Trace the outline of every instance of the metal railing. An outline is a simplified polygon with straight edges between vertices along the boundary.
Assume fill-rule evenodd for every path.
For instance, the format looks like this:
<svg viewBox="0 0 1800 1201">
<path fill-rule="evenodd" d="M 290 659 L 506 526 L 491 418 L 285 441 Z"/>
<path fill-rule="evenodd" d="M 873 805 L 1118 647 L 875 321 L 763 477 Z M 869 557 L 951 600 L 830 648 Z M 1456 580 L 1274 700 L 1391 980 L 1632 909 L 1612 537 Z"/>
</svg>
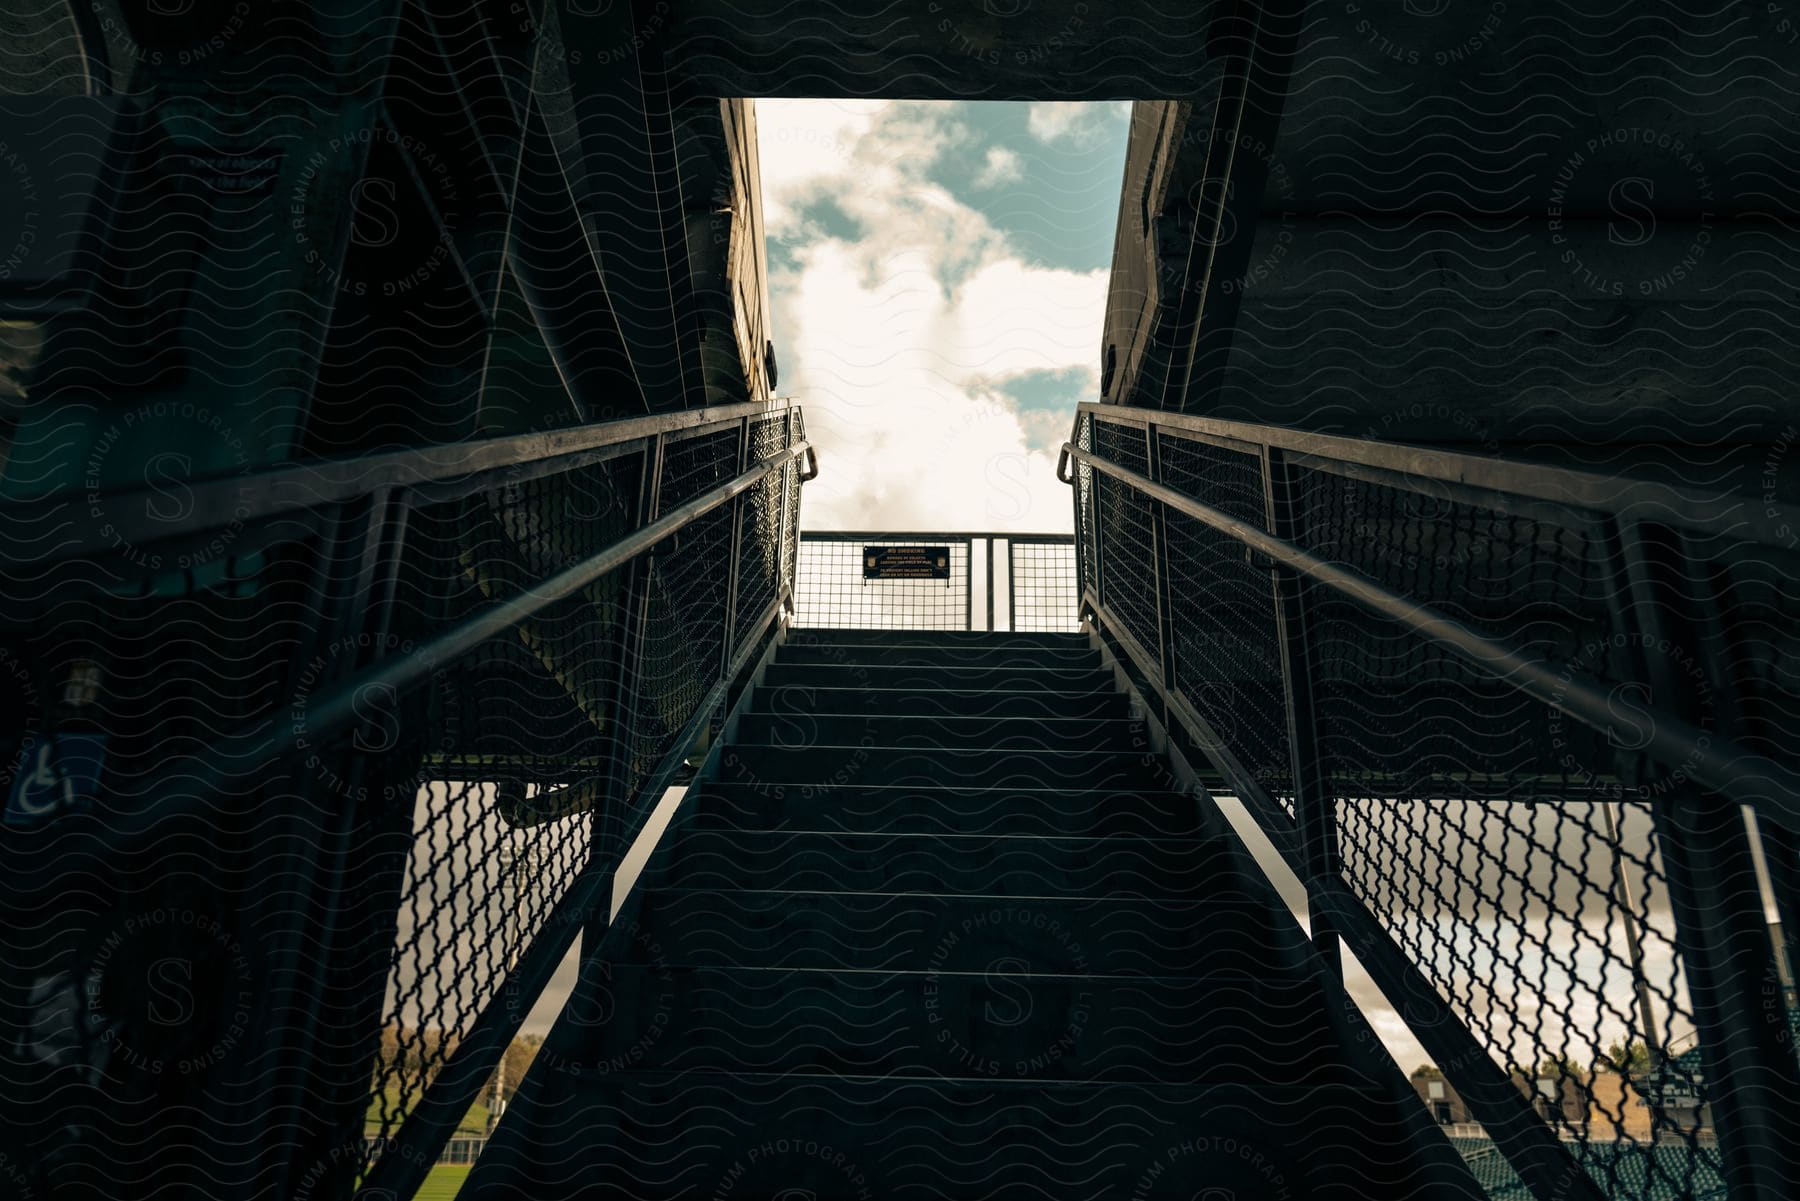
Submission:
<svg viewBox="0 0 1800 1201">
<path fill-rule="evenodd" d="M 1781 983 L 1764 897 L 1778 909 L 1790 959 L 1800 914 L 1800 753 L 1791 737 L 1800 691 L 1775 632 L 1792 623 L 1796 514 L 1772 504 L 1499 459 L 1115 406 L 1082 404 L 1057 472 L 1073 489 L 1083 607 L 1199 784 L 1239 800 L 1307 890 L 1314 942 L 1326 957 L 1352 952 L 1505 1159 L 1481 1162 L 1475 1175 L 1500 1196 L 1521 1185 L 1537 1198 L 1779 1197 L 1800 1175 L 1791 997 Z"/>
<path fill-rule="evenodd" d="M 170 508 L 168 491 L 72 496 L 7 508 L 0 662 L 12 684 L 3 727 L 7 799 L 3 852 L 14 909 L 3 992 L 8 1029 L 35 1031 L 36 1049 L 10 1059 L 4 1083 L 14 1174 L 35 1195 L 134 1193 L 236 1164 L 249 1194 L 281 1196 L 411 1195 L 477 1099 L 577 936 L 606 917 L 614 867 L 685 758 L 718 720 L 730 687 L 765 657 L 792 596 L 801 485 L 816 472 L 798 408 L 773 400 L 183 484 L 184 504 Z M 180 1104 L 229 1117 L 198 1139 L 140 1137 Z M 182 994 L 163 1007 L 159 979 Z"/>
<path fill-rule="evenodd" d="M 1074 535 L 985 532 L 917 532 L 805 531 L 800 535 L 794 625 L 811 627 L 1072 632 L 1079 630 Z M 944 547 L 949 554 L 946 579 L 866 579 L 862 568 L 865 547 Z"/>
</svg>

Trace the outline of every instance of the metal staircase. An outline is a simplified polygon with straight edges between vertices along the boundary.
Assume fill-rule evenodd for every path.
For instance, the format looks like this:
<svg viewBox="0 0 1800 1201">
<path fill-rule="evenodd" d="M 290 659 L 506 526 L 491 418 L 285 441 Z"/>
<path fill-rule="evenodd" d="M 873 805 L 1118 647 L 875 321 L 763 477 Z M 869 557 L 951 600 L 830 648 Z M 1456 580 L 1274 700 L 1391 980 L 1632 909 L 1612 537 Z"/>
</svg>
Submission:
<svg viewBox="0 0 1800 1201">
<path fill-rule="evenodd" d="M 1448 1142 L 1412 1124 L 1417 1107 L 1398 1073 L 1366 1052 L 1372 1041 L 1310 942 L 1232 835 L 1178 787 L 1097 651 L 1083 635 L 793 630 L 740 710 L 598 953 L 607 966 L 587 974 L 462 1197 L 1131 1197 L 1193 1194 L 1244 1197 L 1458 1196 Z"/>
</svg>

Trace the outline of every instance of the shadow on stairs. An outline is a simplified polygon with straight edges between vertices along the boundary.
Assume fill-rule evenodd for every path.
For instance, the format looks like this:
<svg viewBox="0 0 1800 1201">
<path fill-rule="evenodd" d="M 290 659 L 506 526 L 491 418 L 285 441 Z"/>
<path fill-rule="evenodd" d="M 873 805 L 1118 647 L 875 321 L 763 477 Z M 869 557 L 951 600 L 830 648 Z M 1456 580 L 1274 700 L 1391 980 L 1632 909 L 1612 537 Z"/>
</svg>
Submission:
<svg viewBox="0 0 1800 1201">
<path fill-rule="evenodd" d="M 1206 1198 L 1210 1201 L 1460 1196 L 1444 1143 L 1208 797 L 1182 794 L 1086 636 L 795 630 L 778 650 L 711 779 L 691 792 L 461 1195 L 465 1197 L 720 1199 Z"/>
</svg>

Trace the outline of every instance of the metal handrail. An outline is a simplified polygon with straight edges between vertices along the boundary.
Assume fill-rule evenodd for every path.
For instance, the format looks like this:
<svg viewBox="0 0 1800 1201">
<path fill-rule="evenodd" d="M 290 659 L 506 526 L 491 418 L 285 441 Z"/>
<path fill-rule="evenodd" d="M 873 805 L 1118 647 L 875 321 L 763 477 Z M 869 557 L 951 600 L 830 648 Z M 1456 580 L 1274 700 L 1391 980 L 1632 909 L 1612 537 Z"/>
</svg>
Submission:
<svg viewBox="0 0 1800 1201">
<path fill-rule="evenodd" d="M 1596 730 L 1607 731 L 1614 717 L 1606 694 L 1581 674 L 1559 670 L 1426 605 L 1414 603 L 1365 576 L 1332 563 L 1102 457 L 1065 442 L 1061 455 L 1098 470 L 1353 600 L 1368 609 L 1450 649 L 1500 679 L 1512 681 L 1522 691 Z M 1702 730 L 1672 714 L 1654 710 L 1645 751 L 1667 765 L 1680 765 L 1695 779 L 1788 824 L 1800 825 L 1800 773 Z"/>
<path fill-rule="evenodd" d="M 136 545 L 185 537 L 238 523 L 325 506 L 384 489 L 439 482 L 508 469 L 544 470 L 545 465 L 565 466 L 570 456 L 603 452 L 602 458 L 631 452 L 646 441 L 707 426 L 784 413 L 797 407 L 791 398 L 773 399 L 594 423 L 563 430 L 522 434 L 344 459 L 278 466 L 255 472 L 192 482 L 189 487 L 190 508 L 172 521 L 150 515 L 154 490 L 146 488 L 108 494 L 111 509 L 106 528 L 71 523 L 64 538 L 65 512 L 86 495 L 64 494 L 10 503 L 0 509 L 14 529 L 40 523 L 59 527 L 54 543 L 0 544 L 0 565 L 10 569 L 106 553 L 122 543 Z"/>
<path fill-rule="evenodd" d="M 192 812 L 205 801 L 287 753 L 307 748 L 308 739 L 330 736 L 358 719 L 357 702 L 375 694 L 388 695 L 421 682 L 435 669 L 641 555 L 702 516 L 752 488 L 810 448 L 804 440 L 785 449 L 528 590 L 480 612 L 410 654 L 384 660 L 330 690 L 309 713 L 307 729 L 302 730 L 276 713 L 248 730 L 212 746 L 207 753 L 188 756 L 167 764 L 145 791 L 164 799 L 150 810 L 136 810 L 109 822 L 105 836 L 109 843 L 126 846 L 151 836 L 158 824 Z"/>
<path fill-rule="evenodd" d="M 1364 468 L 1383 473 L 1384 481 L 1404 486 L 1424 480 L 1682 527 L 1690 530 L 1761 542 L 1790 542 L 1794 529 L 1800 529 L 1800 508 L 1741 495 L 1714 493 L 1651 481 L 1439 448 L 1328 434 L 1137 407 L 1081 401 L 1075 420 L 1075 430 L 1085 415 L 1112 424 L 1158 427 L 1241 443 L 1246 450 L 1261 447 L 1287 452 L 1287 461 L 1297 466 L 1331 469 Z M 1063 473 L 1068 458 L 1059 456 L 1058 479 L 1069 484 Z"/>
</svg>

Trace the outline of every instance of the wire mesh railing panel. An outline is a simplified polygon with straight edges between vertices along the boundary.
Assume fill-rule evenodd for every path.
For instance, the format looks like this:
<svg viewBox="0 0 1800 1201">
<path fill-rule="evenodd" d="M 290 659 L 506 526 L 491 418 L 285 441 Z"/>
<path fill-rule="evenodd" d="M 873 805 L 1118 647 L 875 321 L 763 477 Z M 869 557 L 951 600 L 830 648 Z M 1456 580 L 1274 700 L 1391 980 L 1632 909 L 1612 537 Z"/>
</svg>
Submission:
<svg viewBox="0 0 1800 1201">
<path fill-rule="evenodd" d="M 740 469 L 738 452 L 739 432 L 735 425 L 728 428 L 671 439 L 665 447 L 660 490 L 660 509 L 666 512 L 731 479 Z"/>
<path fill-rule="evenodd" d="M 699 706 L 724 667 L 732 528 L 731 508 L 723 506 L 708 513 L 656 548 L 649 560 L 644 584 L 648 588 L 639 655 L 625 709 L 630 725 L 624 769 L 627 795 L 655 768 Z M 661 506 L 665 511 L 733 477 L 738 472 L 738 431 L 734 428 L 674 441 L 664 451 Z M 625 814 L 623 829 L 633 828 L 637 814 Z"/>
<path fill-rule="evenodd" d="M 955 535 L 927 535 L 887 538 L 857 535 L 845 538 L 810 532 L 799 540 L 795 595 L 794 625 L 803 627 L 946 630 L 971 629 L 971 544 L 967 537 Z M 864 579 L 864 547 L 915 547 L 924 545 L 942 545 L 948 548 L 948 579 Z"/>
<path fill-rule="evenodd" d="M 744 539 L 737 584 L 736 613 L 733 629 L 733 643 L 738 646 L 753 630 L 754 624 L 774 601 L 778 592 L 782 538 L 781 529 L 785 506 L 783 473 L 775 473 L 740 498 Z"/>
<path fill-rule="evenodd" d="M 1719 1155 L 1704 1112 L 1707 1099 L 1696 1056 L 1671 1055 L 1670 1045 L 1695 1029 L 1664 870 L 1657 852 L 1649 804 L 1594 801 L 1536 804 L 1507 801 L 1351 799 L 1338 801 L 1337 818 L 1346 853 L 1344 876 L 1411 959 L 1585 1166 L 1607 1197 L 1639 1199 L 1710 1195 L 1721 1186 Z"/>
<path fill-rule="evenodd" d="M 1167 516 L 1171 643 L 1175 687 L 1260 786 L 1293 817 L 1293 789 L 1282 659 L 1271 567 L 1229 536 L 1173 510 Z M 1183 494 L 1260 529 L 1267 526 L 1262 467 L 1258 456 L 1165 432 L 1160 435 L 1161 482 Z"/>
<path fill-rule="evenodd" d="M 753 463 L 772 457 L 788 445 L 788 416 L 784 413 L 749 422 L 748 462 Z"/>
<path fill-rule="evenodd" d="M 1425 478 L 1378 482 L 1320 469 L 1302 468 L 1296 472 L 1299 494 L 1295 526 L 1304 549 L 1358 572 L 1419 603 L 1429 605 L 1481 631 L 1553 658 L 1570 657 L 1582 644 L 1609 632 L 1615 568 L 1593 514 L 1570 508 L 1540 504 L 1506 512 L 1465 501 L 1448 485 Z"/>
<path fill-rule="evenodd" d="M 1008 558 L 1005 566 L 1010 589 L 1009 624 L 1014 631 L 1075 632 L 1079 630 L 1077 577 L 1073 539 L 1032 540 L 1014 536 L 1008 540 Z"/>
<path fill-rule="evenodd" d="M 1653 849 L 1649 804 L 1624 804 L 1617 739 L 1578 723 L 1505 678 L 1330 589 L 1304 588 L 1320 759 L 1337 801 L 1337 850 L 1347 882 L 1609 1196 L 1648 1199 L 1718 1186 L 1719 1168 L 1697 1076 L 1667 1057 L 1668 1036 L 1693 1025 L 1662 866 Z M 1645 642 L 1622 625 L 1617 566 L 1588 514 L 1541 505 L 1503 514 L 1456 498 L 1322 472 L 1300 471 L 1298 529 L 1302 546 L 1513 646 L 1624 698 Z M 1692 1107 L 1664 1103 L 1676 1097 L 1702 1097 Z"/>
<path fill-rule="evenodd" d="M 632 456 L 479 491 L 457 499 L 413 509 L 397 587 L 391 649 L 402 652 L 494 603 L 529 593 L 538 583 L 582 562 L 632 530 L 642 470 L 641 458 Z M 534 615 L 485 647 L 479 669 L 484 677 L 455 693 L 459 726 L 454 746 L 433 750 L 433 762 L 443 773 L 455 772 L 468 763 L 513 764 L 521 785 L 562 778 L 567 765 L 596 763 L 606 757 L 615 734 L 611 709 L 618 681 L 617 649 L 625 639 L 627 588 L 624 573 L 612 572 Z"/>
<path fill-rule="evenodd" d="M 797 567 L 799 555 L 800 535 L 799 527 L 801 490 L 800 471 L 796 465 L 790 464 L 783 470 L 787 511 L 782 530 L 783 537 L 781 555 L 783 581 L 791 588 L 797 588 Z"/>
<path fill-rule="evenodd" d="M 739 500 L 744 525 L 733 630 L 733 646 L 740 645 L 778 595 L 783 551 L 783 522 L 786 512 L 787 467 L 760 483 Z M 788 419 L 786 414 L 751 423 L 748 462 L 753 464 L 768 458 L 788 446 Z"/>
<path fill-rule="evenodd" d="M 1599 734 L 1561 717 L 1554 707 L 1414 631 L 1322 585 L 1303 586 L 1322 759 L 1339 795 L 1403 797 L 1489 797 L 1571 799 L 1616 785 L 1613 755 Z M 1615 587 L 1598 540 L 1579 526 L 1485 510 L 1466 503 L 1319 471 L 1300 471 L 1298 527 L 1302 547 L 1520 648 L 1566 666 L 1571 677 L 1624 680 L 1623 636 L 1615 624 Z"/>
<path fill-rule="evenodd" d="M 510 1003 L 503 990 L 520 953 L 546 930 L 555 907 L 587 863 L 593 834 L 593 807 L 603 775 L 573 775 L 566 783 L 517 787 L 490 780 L 431 780 L 420 788 L 400 879 L 402 903 L 394 933 L 396 952 L 385 1006 L 375 1083 L 362 1131 L 366 1146 L 376 1151 L 398 1132 L 466 1034 L 491 1005 Z M 479 1128 L 487 1121 L 479 1114 L 472 1119 Z"/>
<path fill-rule="evenodd" d="M 364 1171 L 380 1158 L 480 1015 L 502 1000 L 507 976 L 589 860 L 594 818 L 609 797 L 627 606 L 623 575 L 615 571 L 474 648 L 395 700 L 393 720 L 376 735 L 360 730 L 340 751 L 356 772 L 379 749 L 388 773 L 374 792 L 354 777 L 363 861 L 352 877 L 366 890 L 345 962 L 386 965 L 374 1075 L 365 1110 L 343 1140 L 367 1148 Z M 451 623 L 574 565 L 631 530 L 642 462 L 633 456 L 479 490 L 412 509 L 386 654 L 405 655 Z M 368 994 L 353 974 L 346 994 Z M 365 1020 L 347 1022 L 346 1029 L 370 1029 Z"/>
<path fill-rule="evenodd" d="M 641 656 L 631 708 L 631 749 L 628 778 L 634 785 L 655 767 L 698 708 L 723 667 L 726 627 L 726 583 L 722 567 L 729 554 L 731 527 L 729 513 L 722 509 L 697 520 L 656 554 L 651 567 L 649 606 L 643 634 Z"/>
<path fill-rule="evenodd" d="M 1095 480 L 1096 536 L 1102 549 L 1100 584 L 1102 601 L 1117 614 L 1121 626 L 1152 656 L 1159 654 L 1157 565 L 1154 544 L 1154 505 L 1145 495 L 1113 479 Z M 1094 431 L 1096 453 L 1134 472 L 1145 473 L 1148 453 L 1142 428 L 1099 421 Z"/>
</svg>

